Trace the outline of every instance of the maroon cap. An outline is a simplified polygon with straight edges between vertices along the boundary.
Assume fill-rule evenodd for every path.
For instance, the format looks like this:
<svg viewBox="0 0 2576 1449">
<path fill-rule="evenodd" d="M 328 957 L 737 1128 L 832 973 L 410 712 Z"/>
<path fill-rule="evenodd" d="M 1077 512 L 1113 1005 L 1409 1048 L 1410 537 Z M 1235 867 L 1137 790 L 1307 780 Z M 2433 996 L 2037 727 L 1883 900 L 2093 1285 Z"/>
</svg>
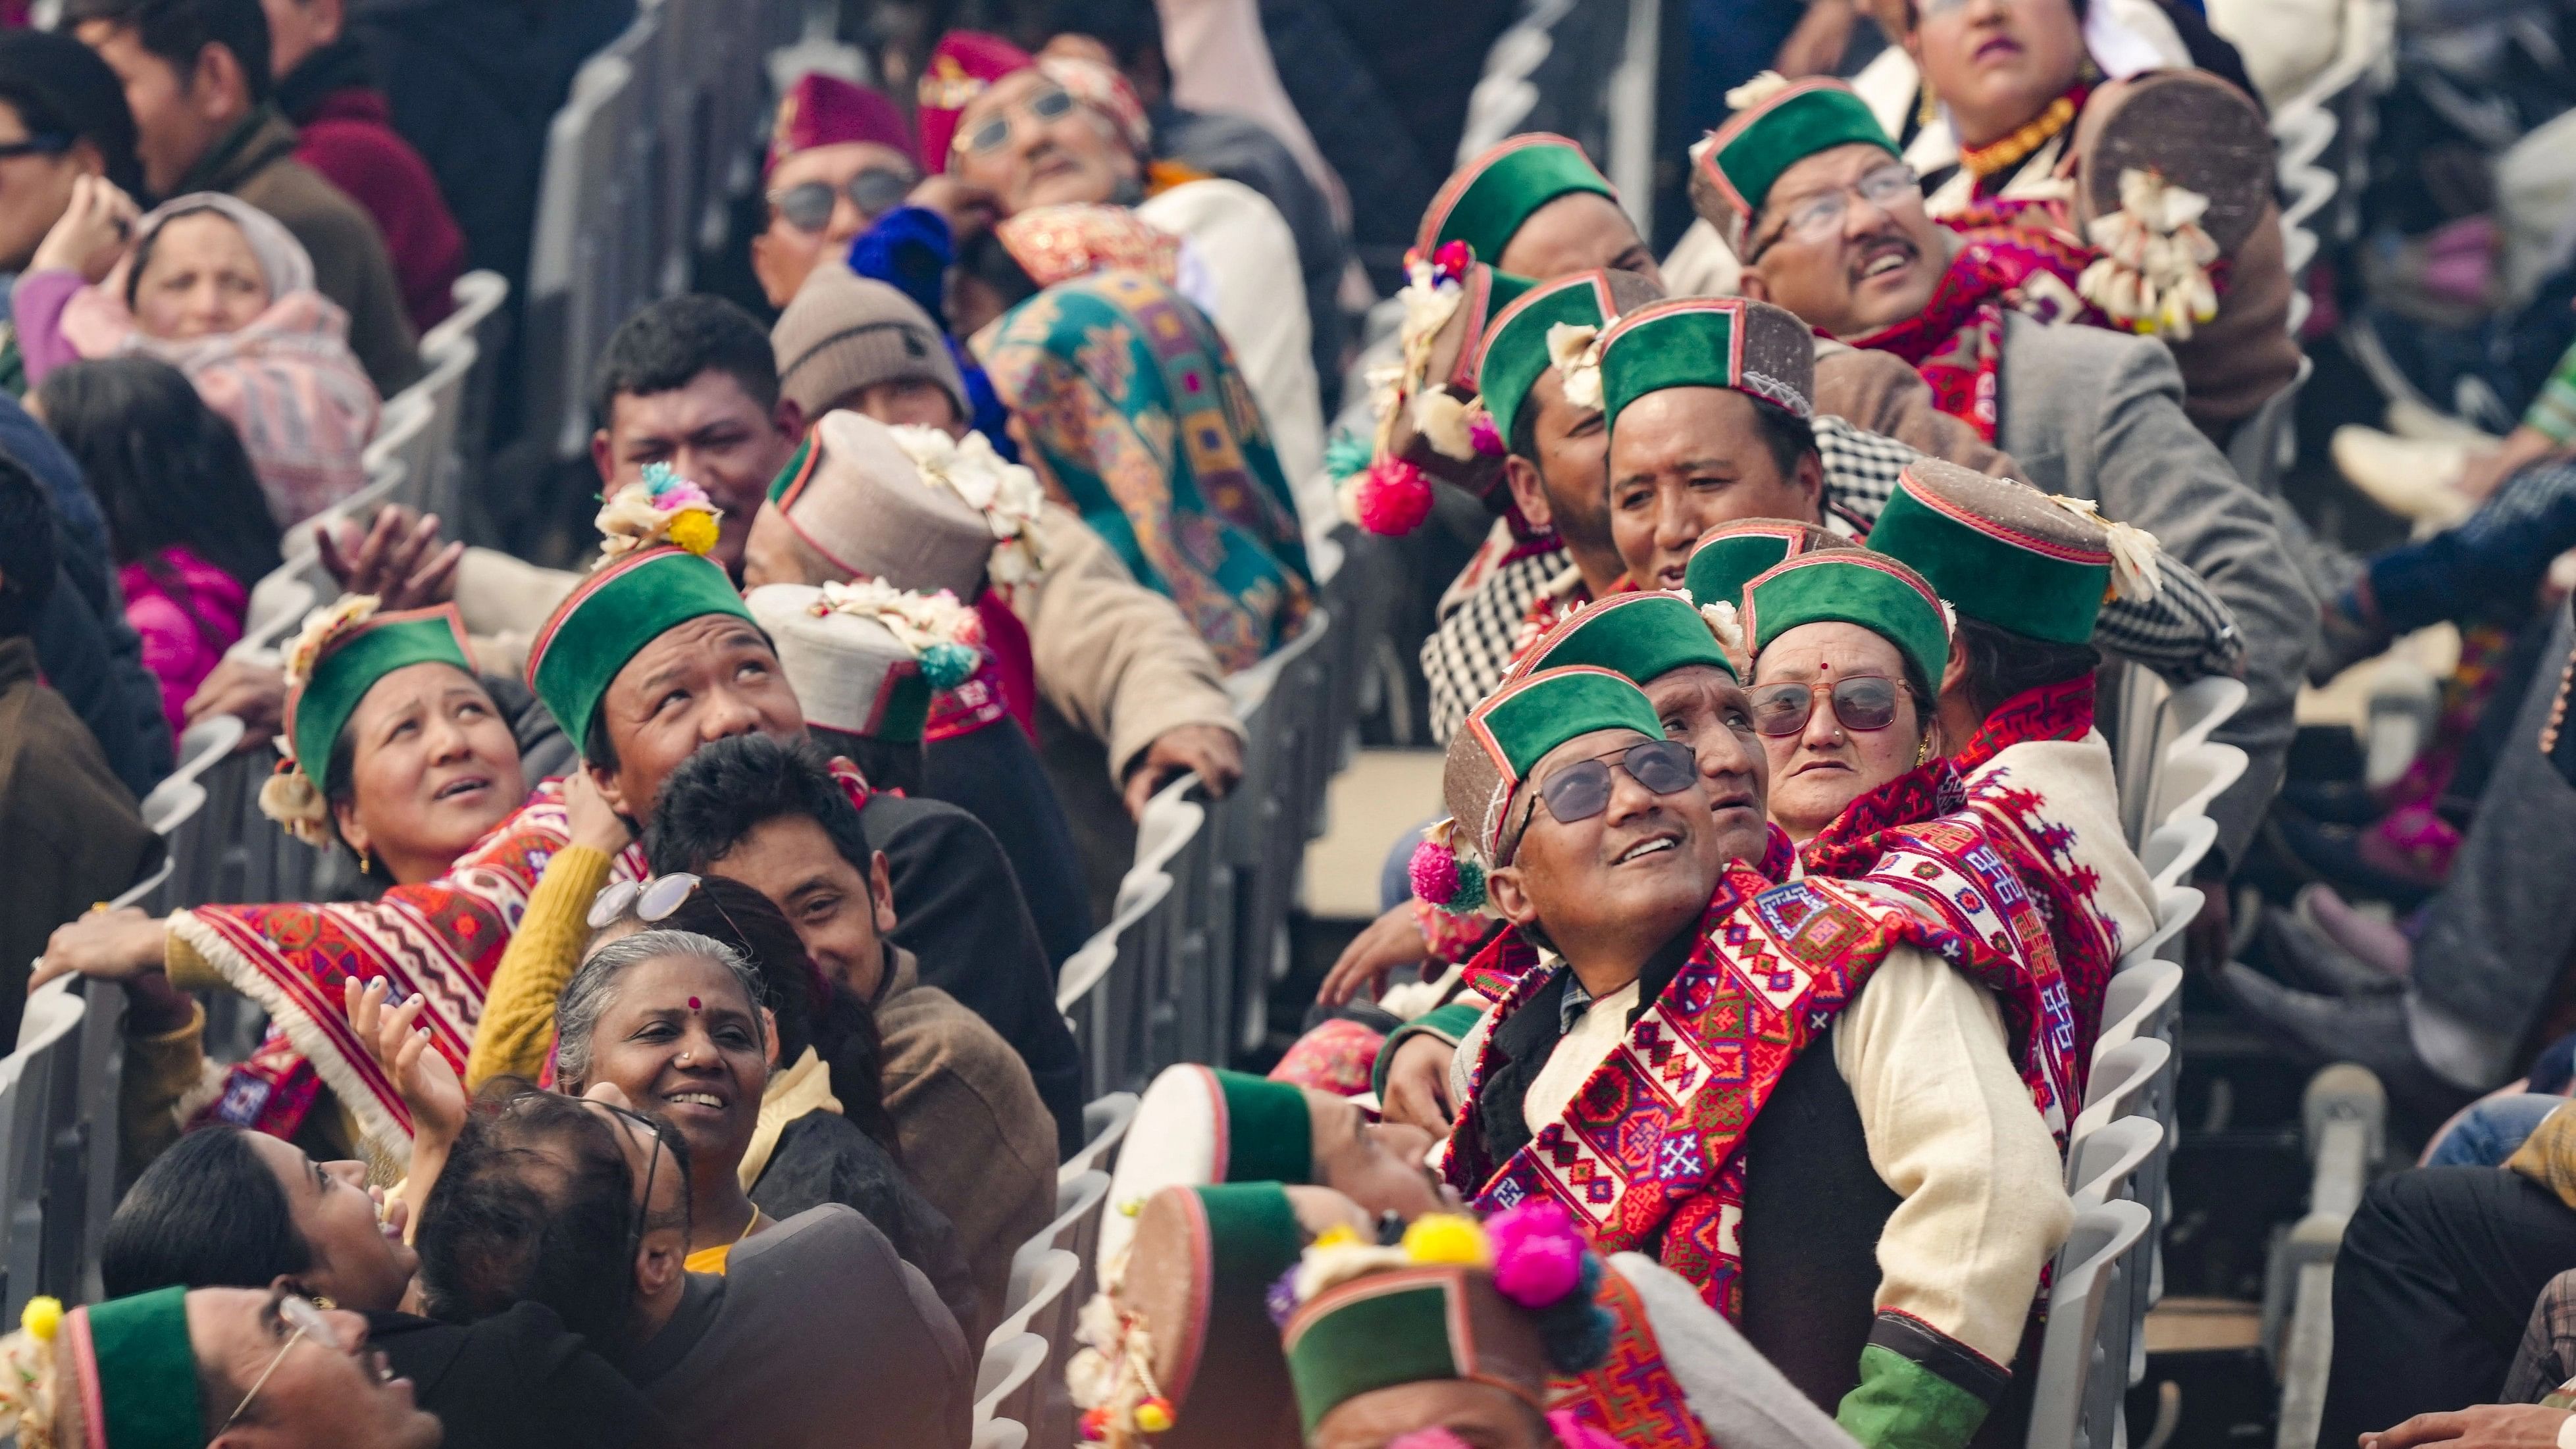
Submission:
<svg viewBox="0 0 2576 1449">
<path fill-rule="evenodd" d="M 799 78 L 778 103 L 764 173 L 771 171 L 788 156 L 820 146 L 851 143 L 874 143 L 909 154 L 913 142 L 897 105 L 881 92 L 826 73 L 810 72 Z"/>
<path fill-rule="evenodd" d="M 960 112 L 995 80 L 1035 65 L 1034 57 L 1000 36 L 974 31 L 952 31 L 942 37 L 930 54 L 918 84 L 916 117 L 920 134 L 921 158 L 928 175 L 945 172 Z"/>
</svg>

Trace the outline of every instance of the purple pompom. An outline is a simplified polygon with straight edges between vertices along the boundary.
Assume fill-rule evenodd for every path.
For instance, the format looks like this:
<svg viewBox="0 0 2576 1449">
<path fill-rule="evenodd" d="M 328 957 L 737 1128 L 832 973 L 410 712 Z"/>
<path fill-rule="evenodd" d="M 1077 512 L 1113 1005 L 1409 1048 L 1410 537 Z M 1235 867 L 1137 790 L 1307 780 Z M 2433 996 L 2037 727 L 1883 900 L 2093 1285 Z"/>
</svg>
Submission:
<svg viewBox="0 0 2576 1449">
<path fill-rule="evenodd" d="M 1506 446 L 1490 413 L 1478 411 L 1470 423 L 1470 438 L 1475 452 L 1481 457 L 1500 457 L 1506 452 Z"/>
</svg>

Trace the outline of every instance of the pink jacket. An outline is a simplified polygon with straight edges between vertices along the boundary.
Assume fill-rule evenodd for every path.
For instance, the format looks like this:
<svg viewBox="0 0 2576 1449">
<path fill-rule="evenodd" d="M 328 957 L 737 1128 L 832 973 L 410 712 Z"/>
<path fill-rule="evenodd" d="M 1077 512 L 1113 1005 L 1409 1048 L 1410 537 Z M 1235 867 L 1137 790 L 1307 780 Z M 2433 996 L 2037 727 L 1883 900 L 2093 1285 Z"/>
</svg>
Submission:
<svg viewBox="0 0 2576 1449">
<path fill-rule="evenodd" d="M 245 585 L 180 544 L 161 551 L 151 562 L 139 561 L 120 566 L 119 581 L 125 596 L 127 619 L 141 637 L 143 663 L 159 680 L 166 715 L 174 738 L 185 729 L 185 706 L 230 647 L 243 636 L 248 598 Z"/>
</svg>

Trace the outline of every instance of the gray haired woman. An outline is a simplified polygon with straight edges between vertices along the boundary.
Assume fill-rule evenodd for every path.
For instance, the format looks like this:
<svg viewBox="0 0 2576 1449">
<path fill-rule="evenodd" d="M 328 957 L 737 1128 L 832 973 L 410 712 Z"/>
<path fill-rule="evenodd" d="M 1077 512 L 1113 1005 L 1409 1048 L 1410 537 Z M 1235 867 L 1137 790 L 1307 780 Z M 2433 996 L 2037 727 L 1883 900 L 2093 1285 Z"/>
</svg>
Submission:
<svg viewBox="0 0 2576 1449">
<path fill-rule="evenodd" d="M 903 1259 L 924 1273 L 973 1343 L 986 1328 L 967 1267 L 948 1221 L 913 1189 L 885 1148 L 841 1115 L 824 1073 L 811 1073 L 791 1091 L 771 1093 L 777 1035 L 760 970 L 725 942 L 684 930 L 639 929 L 630 913 L 585 960 L 557 1001 L 557 1072 L 560 1089 L 578 1094 L 599 1083 L 615 1084 L 636 1108 L 670 1122 L 689 1144 L 691 1168 L 690 1271 L 721 1274 L 737 1241 L 827 1201 L 846 1203 L 879 1227 Z"/>
</svg>

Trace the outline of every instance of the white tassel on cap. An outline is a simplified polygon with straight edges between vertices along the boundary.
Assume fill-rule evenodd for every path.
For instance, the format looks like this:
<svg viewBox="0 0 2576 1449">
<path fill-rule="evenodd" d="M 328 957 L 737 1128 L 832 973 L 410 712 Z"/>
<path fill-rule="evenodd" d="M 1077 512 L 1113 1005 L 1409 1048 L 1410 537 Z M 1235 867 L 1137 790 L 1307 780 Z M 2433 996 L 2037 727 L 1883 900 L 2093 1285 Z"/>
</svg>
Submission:
<svg viewBox="0 0 2576 1449">
<path fill-rule="evenodd" d="M 1569 405 L 1586 411 L 1599 410 L 1604 404 L 1600 367 L 1599 343 L 1602 329 L 1584 324 L 1557 323 L 1551 326 L 1546 339 L 1551 362 L 1560 374 L 1565 398 Z"/>
<path fill-rule="evenodd" d="M 1782 74 L 1773 70 L 1764 70 L 1746 82 L 1729 90 L 1724 98 L 1730 111 L 1741 111 L 1759 105 L 1790 86 L 1791 82 Z"/>
<path fill-rule="evenodd" d="M 1731 656 L 1741 655 L 1745 651 L 1746 637 L 1738 608 L 1733 604 L 1721 600 L 1701 605 L 1699 611 L 1722 648 Z"/>
<path fill-rule="evenodd" d="M 2139 527 L 2102 517 L 2098 504 L 2091 500 L 2051 494 L 2046 496 L 2051 503 L 2105 527 L 2105 549 L 2111 555 L 2114 593 L 2124 601 L 2143 602 L 2155 598 L 2161 590 L 2161 546 L 2153 534 Z"/>
<path fill-rule="evenodd" d="M 1411 413 L 1413 424 L 1433 448 L 1446 457 L 1462 462 L 1474 461 L 1476 452 L 1469 423 L 1468 406 L 1443 388 L 1430 388 L 1417 395 L 1412 404 Z"/>
<path fill-rule="evenodd" d="M 2215 287 L 2207 268 L 2219 258 L 2219 248 L 2200 223 L 2211 202 L 2206 196 L 2167 182 L 2154 171 L 2129 168 L 2120 173 L 2121 209 L 2089 222 L 2086 237 L 2102 253 L 2078 278 L 2078 291 L 2114 322 L 2134 330 L 2188 341 L 2196 324 L 2209 322 L 2219 309 Z"/>
</svg>

